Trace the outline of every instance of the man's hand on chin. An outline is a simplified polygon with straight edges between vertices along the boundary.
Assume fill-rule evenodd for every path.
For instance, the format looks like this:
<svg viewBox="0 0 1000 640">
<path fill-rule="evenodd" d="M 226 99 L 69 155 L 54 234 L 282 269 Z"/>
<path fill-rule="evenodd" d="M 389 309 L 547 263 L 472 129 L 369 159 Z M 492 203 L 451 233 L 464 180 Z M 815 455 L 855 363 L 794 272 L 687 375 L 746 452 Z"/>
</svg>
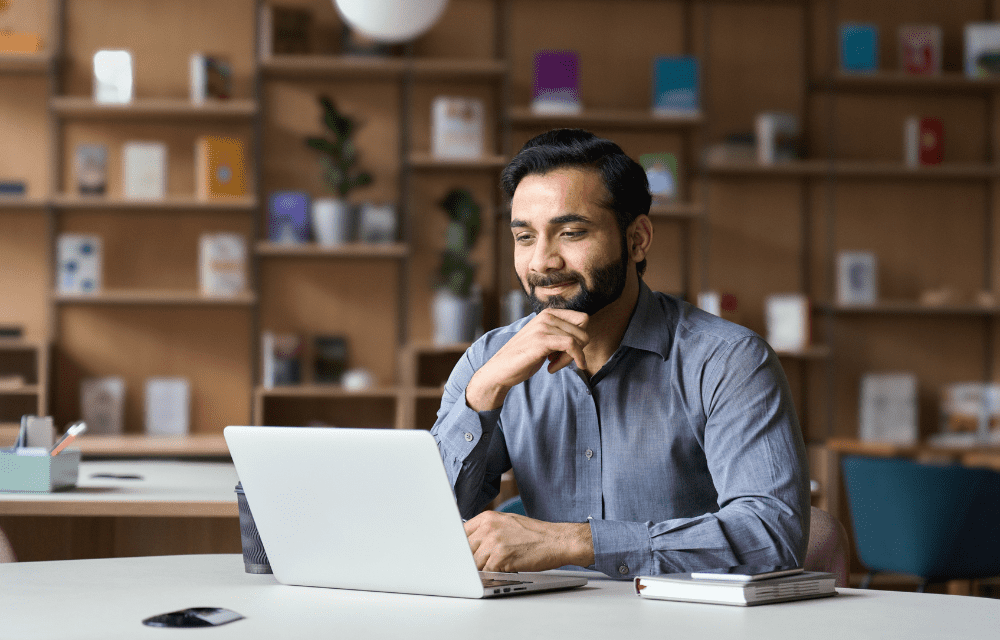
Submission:
<svg viewBox="0 0 1000 640">
<path fill-rule="evenodd" d="M 465 523 L 465 528 L 478 570 L 507 572 L 548 570 L 567 565 L 589 566 L 594 563 L 593 545 L 589 523 L 550 523 L 515 514 L 486 511 Z"/>
</svg>

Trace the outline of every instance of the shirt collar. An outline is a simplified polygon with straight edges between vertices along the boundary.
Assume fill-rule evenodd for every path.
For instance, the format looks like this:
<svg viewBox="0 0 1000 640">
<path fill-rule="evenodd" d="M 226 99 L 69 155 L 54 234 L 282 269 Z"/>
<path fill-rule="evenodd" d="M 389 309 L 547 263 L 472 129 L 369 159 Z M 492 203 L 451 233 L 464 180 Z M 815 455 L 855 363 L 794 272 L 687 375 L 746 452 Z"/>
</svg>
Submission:
<svg viewBox="0 0 1000 640">
<path fill-rule="evenodd" d="M 636 306 L 620 345 L 657 353 L 665 360 L 668 358 L 672 342 L 674 324 L 669 316 L 667 308 L 660 304 L 647 285 L 640 278 L 639 283 L 639 292 Z"/>
</svg>

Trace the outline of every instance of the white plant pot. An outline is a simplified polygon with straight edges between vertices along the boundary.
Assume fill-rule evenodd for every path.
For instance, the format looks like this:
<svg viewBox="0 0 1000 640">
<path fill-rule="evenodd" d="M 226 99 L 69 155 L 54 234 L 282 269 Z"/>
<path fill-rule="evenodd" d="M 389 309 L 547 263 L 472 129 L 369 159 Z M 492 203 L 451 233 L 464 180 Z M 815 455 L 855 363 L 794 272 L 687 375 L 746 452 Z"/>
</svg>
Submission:
<svg viewBox="0 0 1000 640">
<path fill-rule="evenodd" d="M 479 305 L 474 297 L 464 298 L 458 297 L 448 289 L 438 289 L 433 299 L 434 340 L 435 344 L 440 345 L 468 342 L 474 340 L 478 323 Z"/>
<path fill-rule="evenodd" d="M 320 198 L 313 201 L 311 211 L 313 232 L 317 243 L 323 246 L 336 246 L 346 244 L 352 240 L 353 222 L 353 208 L 350 203 L 342 199 L 326 198 Z"/>
</svg>

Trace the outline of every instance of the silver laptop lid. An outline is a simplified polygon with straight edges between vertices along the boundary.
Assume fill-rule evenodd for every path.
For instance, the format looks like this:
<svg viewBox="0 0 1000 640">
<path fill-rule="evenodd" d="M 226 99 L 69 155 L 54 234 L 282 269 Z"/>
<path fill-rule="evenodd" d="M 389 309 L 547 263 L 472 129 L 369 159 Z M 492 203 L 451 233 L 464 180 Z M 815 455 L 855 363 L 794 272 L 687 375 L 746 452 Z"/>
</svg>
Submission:
<svg viewBox="0 0 1000 640">
<path fill-rule="evenodd" d="M 483 588 L 436 444 L 429 432 L 416 430 L 228 426 L 223 432 L 276 579 L 283 584 L 482 598 Z"/>
</svg>

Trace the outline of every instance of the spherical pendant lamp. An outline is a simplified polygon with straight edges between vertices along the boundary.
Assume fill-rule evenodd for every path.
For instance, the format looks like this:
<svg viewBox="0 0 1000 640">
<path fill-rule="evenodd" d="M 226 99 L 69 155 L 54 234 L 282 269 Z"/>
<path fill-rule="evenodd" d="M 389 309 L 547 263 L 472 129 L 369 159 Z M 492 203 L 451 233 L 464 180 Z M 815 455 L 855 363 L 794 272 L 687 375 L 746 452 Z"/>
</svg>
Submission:
<svg viewBox="0 0 1000 640">
<path fill-rule="evenodd" d="M 386 43 L 402 43 L 414 39 L 431 28 L 443 13 L 448 0 L 334 0 L 334 5 L 343 20 L 355 30 L 375 40 Z"/>
</svg>

